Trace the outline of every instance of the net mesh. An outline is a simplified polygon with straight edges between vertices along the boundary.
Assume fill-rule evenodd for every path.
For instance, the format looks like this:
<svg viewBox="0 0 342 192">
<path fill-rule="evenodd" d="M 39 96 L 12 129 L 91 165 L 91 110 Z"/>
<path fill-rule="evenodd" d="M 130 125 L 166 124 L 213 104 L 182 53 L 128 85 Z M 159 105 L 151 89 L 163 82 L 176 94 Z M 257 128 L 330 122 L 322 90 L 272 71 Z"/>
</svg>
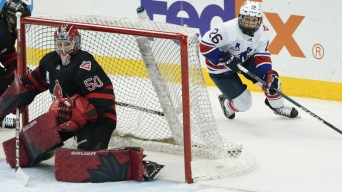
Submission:
<svg viewBox="0 0 342 192">
<path fill-rule="evenodd" d="M 153 150 L 182 152 L 183 116 L 182 108 L 181 62 L 179 41 L 154 37 L 147 37 L 148 43 L 152 51 L 158 71 L 162 79 L 162 83 L 166 88 L 166 92 L 160 93 L 156 89 L 147 70 L 137 43 L 137 37 L 132 35 L 88 30 L 79 30 L 81 37 L 81 47 L 92 54 L 108 75 L 113 82 L 117 105 L 117 126 L 114 136 L 121 136 L 112 140 L 127 146 L 121 139 L 128 141 L 137 140 L 145 147 L 152 146 Z M 244 148 L 224 138 L 219 134 L 213 115 L 209 97 L 202 73 L 202 69 L 198 53 L 198 38 L 192 30 L 185 27 L 163 23 L 119 18 L 92 16 L 57 16 L 47 18 L 67 21 L 109 26 L 114 26 L 166 32 L 177 32 L 188 36 L 188 49 L 190 104 L 191 140 L 193 158 L 219 159 L 223 158 L 241 161 L 248 169 L 254 162 L 254 156 L 250 156 L 248 160 L 242 160 Z M 57 27 L 32 24 L 26 24 L 26 62 L 29 67 L 35 68 L 44 54 L 54 50 L 53 34 Z M 44 92 L 36 97 L 35 101 L 29 106 L 29 121 L 48 111 L 51 101 L 50 93 Z M 179 125 L 171 129 L 164 113 L 158 94 L 169 98 L 175 112 L 175 119 L 179 121 Z M 245 163 L 252 160 L 252 163 Z"/>
</svg>

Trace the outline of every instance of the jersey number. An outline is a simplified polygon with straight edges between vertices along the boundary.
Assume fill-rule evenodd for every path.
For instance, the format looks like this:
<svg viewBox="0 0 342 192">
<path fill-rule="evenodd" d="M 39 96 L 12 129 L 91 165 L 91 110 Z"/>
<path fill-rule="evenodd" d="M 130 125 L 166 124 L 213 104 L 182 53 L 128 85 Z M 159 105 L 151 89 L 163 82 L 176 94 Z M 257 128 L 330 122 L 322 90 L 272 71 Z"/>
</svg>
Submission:
<svg viewBox="0 0 342 192">
<path fill-rule="evenodd" d="M 216 34 L 218 33 L 218 29 L 213 29 L 216 30 L 212 32 L 209 34 L 209 38 L 210 37 L 212 42 L 216 44 L 220 42 L 221 39 L 222 41 L 222 35 L 220 34 Z"/>
<path fill-rule="evenodd" d="M 84 79 L 84 83 L 88 90 L 91 91 L 95 90 L 96 87 L 102 87 L 103 85 L 103 83 L 98 76 L 94 76 L 93 78 L 89 78 L 85 80 Z"/>
</svg>

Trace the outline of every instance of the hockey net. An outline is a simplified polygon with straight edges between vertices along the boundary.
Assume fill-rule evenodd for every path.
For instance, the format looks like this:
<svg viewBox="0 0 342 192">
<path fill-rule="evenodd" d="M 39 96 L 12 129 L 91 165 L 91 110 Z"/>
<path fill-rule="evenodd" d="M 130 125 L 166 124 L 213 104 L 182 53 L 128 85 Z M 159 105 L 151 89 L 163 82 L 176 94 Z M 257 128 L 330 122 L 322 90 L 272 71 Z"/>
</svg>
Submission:
<svg viewBox="0 0 342 192">
<path fill-rule="evenodd" d="M 60 16 L 56 17 L 28 17 L 22 19 L 20 38 L 22 42 L 20 46 L 22 53 L 22 65 L 19 70 L 23 71 L 26 67 L 35 68 L 44 54 L 54 50 L 53 33 L 60 24 L 73 23 L 80 31 L 82 49 L 92 53 L 113 82 L 116 99 L 117 121 L 117 126 L 110 146 L 139 146 L 147 150 L 180 154 L 185 156 L 185 175 L 187 182 L 191 183 L 193 178 L 213 178 L 231 175 L 238 175 L 248 171 L 255 165 L 255 157 L 244 146 L 236 144 L 224 138 L 219 133 L 213 115 L 209 97 L 202 73 L 198 49 L 198 37 L 191 29 L 176 25 L 147 21 L 97 16 Z M 26 122 L 34 119 L 43 113 L 47 112 L 52 101 L 50 93 L 46 92 L 39 95 L 29 107 Z M 203 167 L 213 167 L 209 172 L 203 172 Z"/>
</svg>

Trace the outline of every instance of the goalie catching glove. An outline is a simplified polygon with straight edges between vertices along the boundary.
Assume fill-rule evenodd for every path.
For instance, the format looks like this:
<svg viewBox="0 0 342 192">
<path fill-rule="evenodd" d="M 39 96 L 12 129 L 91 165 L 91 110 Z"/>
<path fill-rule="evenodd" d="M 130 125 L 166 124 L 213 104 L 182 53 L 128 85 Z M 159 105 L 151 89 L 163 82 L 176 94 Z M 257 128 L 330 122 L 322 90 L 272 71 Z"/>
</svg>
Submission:
<svg viewBox="0 0 342 192">
<path fill-rule="evenodd" d="M 266 83 L 266 85 L 263 85 L 262 88 L 265 93 L 270 95 L 274 95 L 278 92 L 281 91 L 281 84 L 278 73 L 277 72 L 273 70 L 269 70 L 263 77 L 263 78 Z"/>
<path fill-rule="evenodd" d="M 76 94 L 69 98 L 58 98 L 54 101 L 50 107 L 49 112 L 49 118 L 51 123 L 57 124 L 60 131 L 75 131 L 87 123 L 88 120 L 97 120 L 97 114 L 94 105 L 90 103 L 87 99 Z"/>
</svg>

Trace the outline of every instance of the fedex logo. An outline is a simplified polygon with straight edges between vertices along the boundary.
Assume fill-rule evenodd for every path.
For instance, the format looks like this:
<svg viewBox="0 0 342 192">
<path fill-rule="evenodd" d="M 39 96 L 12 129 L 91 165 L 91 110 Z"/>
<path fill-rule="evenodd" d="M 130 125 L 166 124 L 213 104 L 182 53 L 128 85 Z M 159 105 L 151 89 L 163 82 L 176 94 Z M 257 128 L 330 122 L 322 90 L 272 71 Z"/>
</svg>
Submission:
<svg viewBox="0 0 342 192">
<path fill-rule="evenodd" d="M 181 25 L 186 25 L 190 27 L 199 29 L 201 35 L 210 29 L 211 19 L 216 16 L 222 18 L 223 22 L 229 20 L 235 17 L 235 2 L 232 0 L 224 2 L 224 7 L 222 8 L 215 4 L 210 4 L 206 6 L 200 14 L 196 10 L 193 5 L 188 2 L 184 1 L 177 1 L 171 4 L 166 1 L 146 0 L 141 0 L 141 5 L 145 8 L 148 15 L 152 21 L 155 15 L 166 15 L 166 22 Z M 187 18 L 183 17 L 178 17 L 178 14 L 182 11 L 186 12 L 188 16 Z"/>
<path fill-rule="evenodd" d="M 208 4 L 200 14 L 191 3 L 186 1 L 176 1 L 172 3 L 166 0 L 141 0 L 141 4 L 145 9 L 150 19 L 153 20 L 155 15 L 162 15 L 166 17 L 166 21 L 164 22 L 180 25 L 186 25 L 190 27 L 199 29 L 200 35 L 202 35 L 210 29 L 212 20 L 215 17 L 219 17 L 224 21 L 230 20 L 237 16 L 240 7 L 245 0 L 224 0 L 222 7 L 216 4 Z M 269 49 L 272 54 L 279 54 L 282 48 L 286 48 L 292 57 L 300 57 L 305 58 L 304 54 L 292 35 L 300 25 L 305 16 L 293 15 L 290 16 L 287 21 L 283 21 L 277 13 L 264 12 L 264 15 L 267 19 L 277 34 L 271 42 L 269 46 Z M 180 16 L 180 13 L 186 13 L 186 16 Z"/>
</svg>

